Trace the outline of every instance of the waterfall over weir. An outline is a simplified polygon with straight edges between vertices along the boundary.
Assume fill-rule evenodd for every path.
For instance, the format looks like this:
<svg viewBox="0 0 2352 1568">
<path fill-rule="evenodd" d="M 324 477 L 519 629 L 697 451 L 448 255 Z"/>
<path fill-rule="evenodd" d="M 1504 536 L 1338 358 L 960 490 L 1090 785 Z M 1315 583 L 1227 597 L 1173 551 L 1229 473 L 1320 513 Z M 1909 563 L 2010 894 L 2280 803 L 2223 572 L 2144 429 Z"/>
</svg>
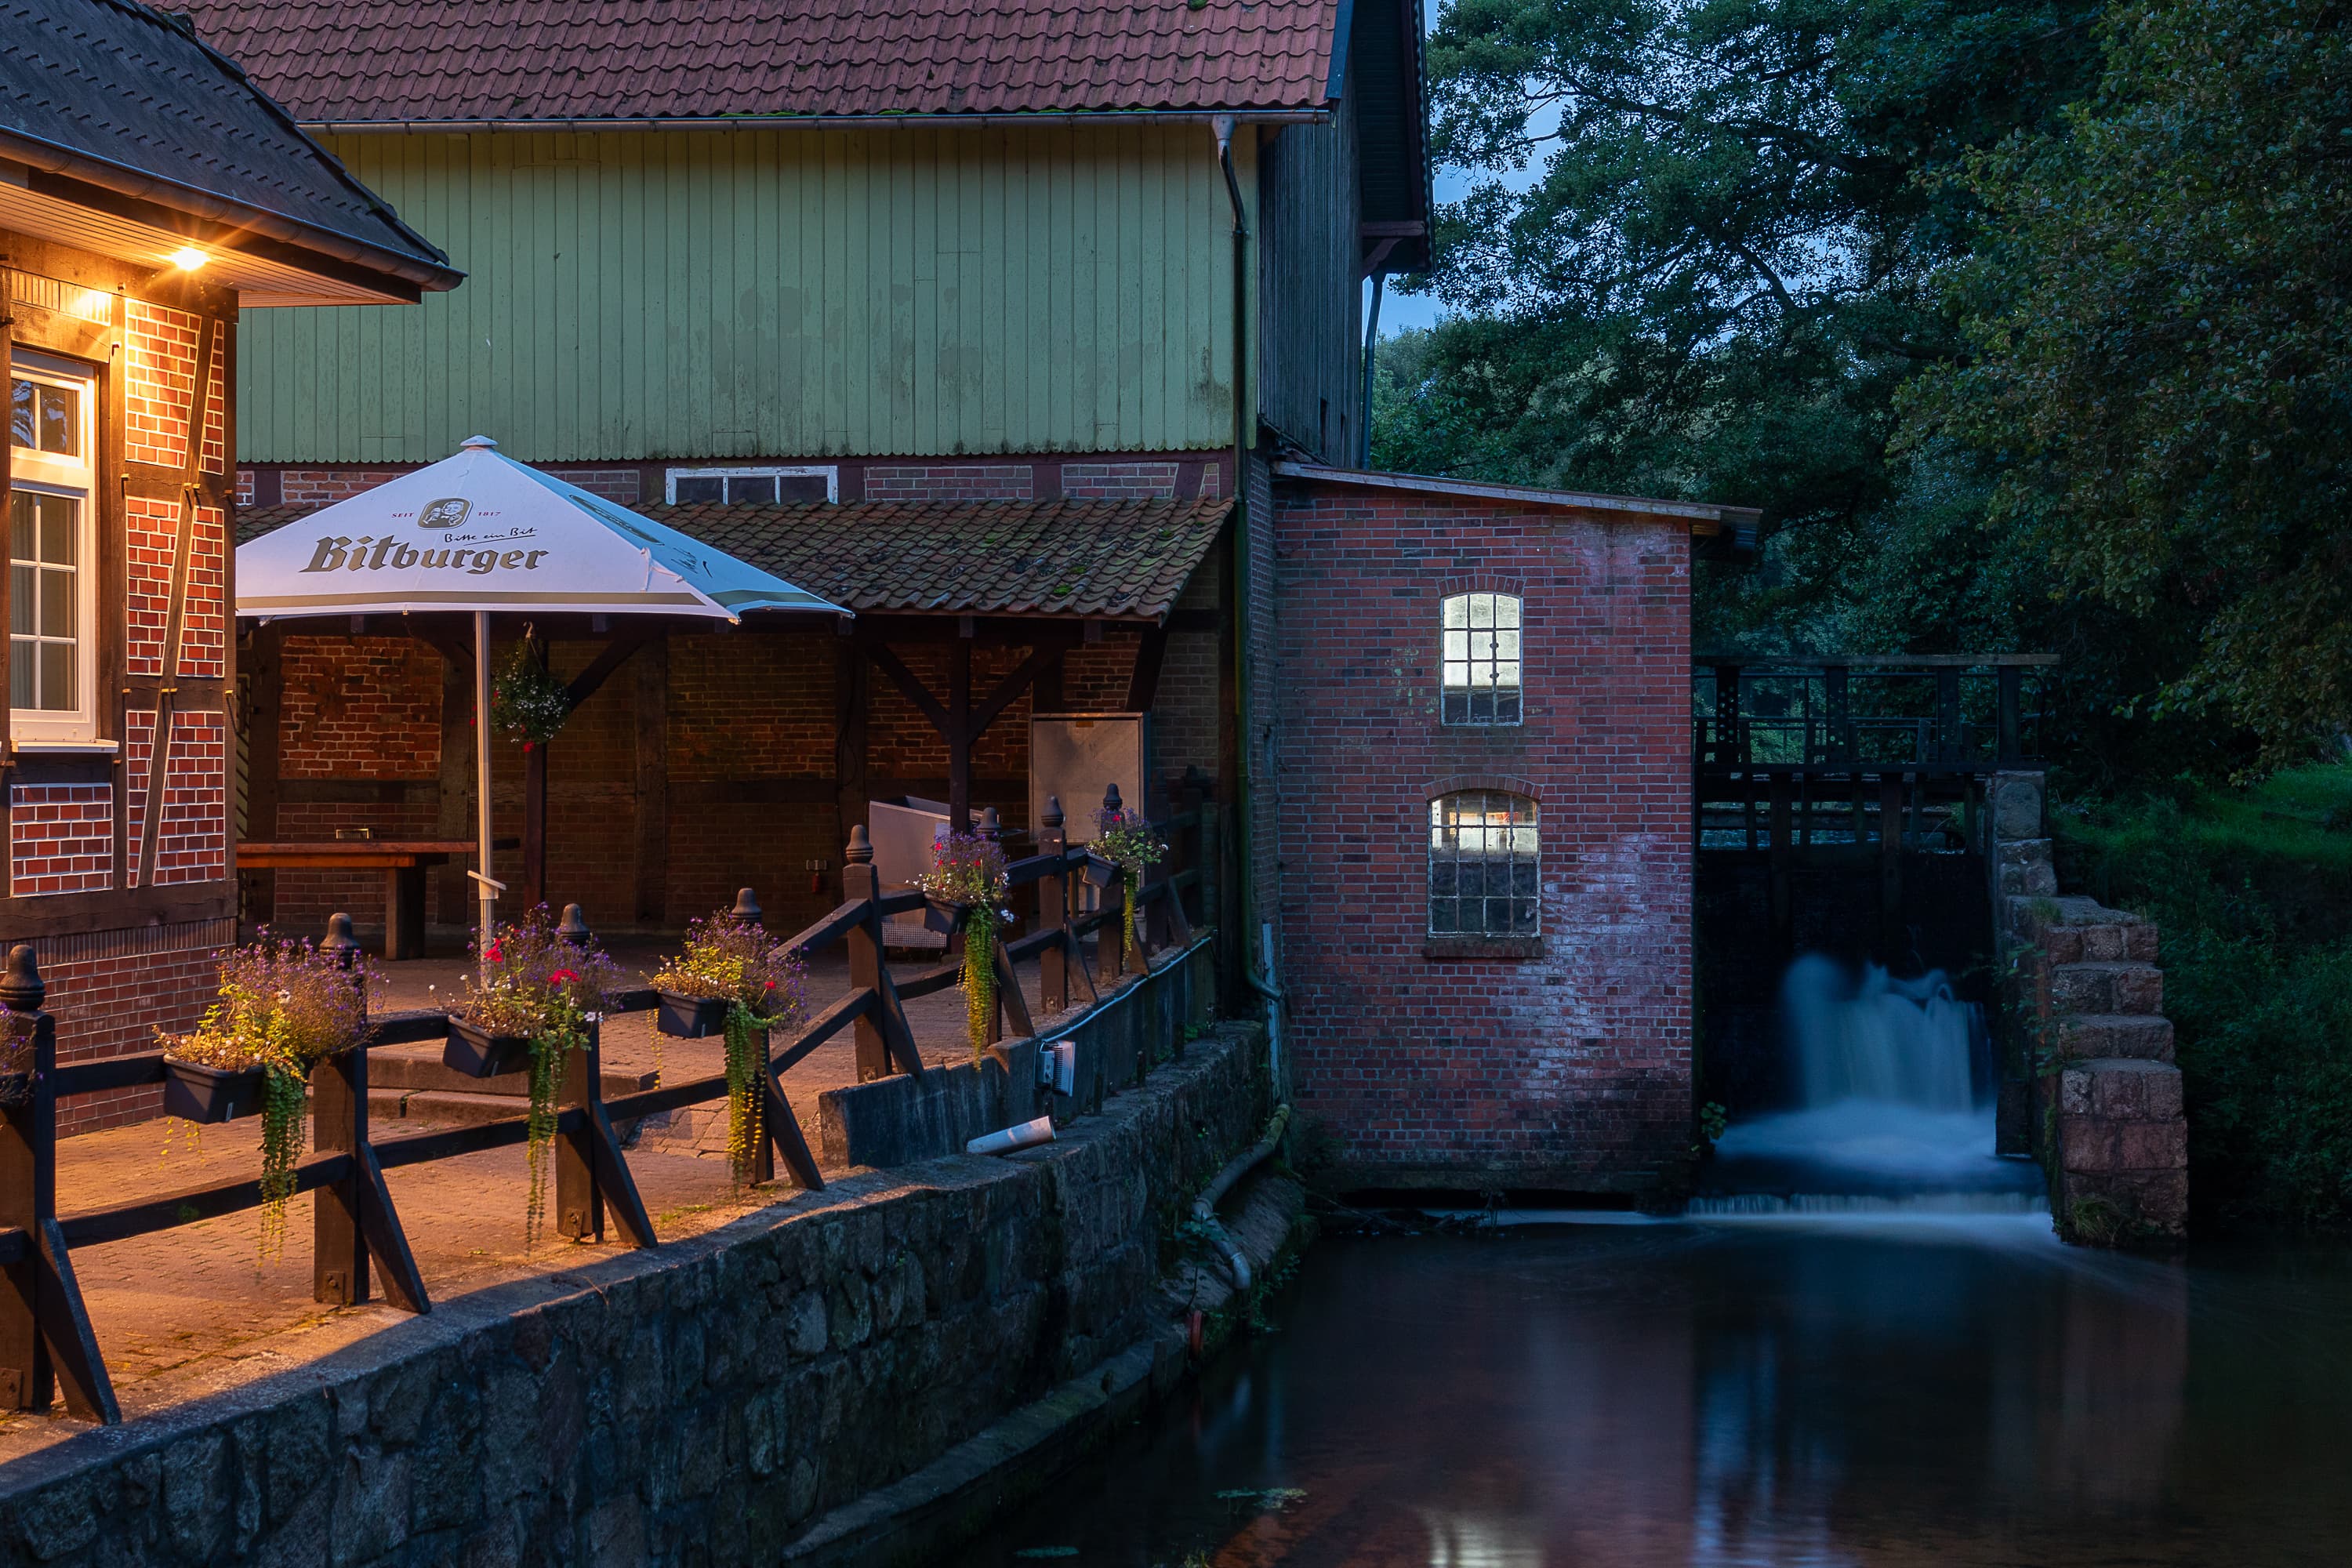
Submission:
<svg viewBox="0 0 2352 1568">
<path fill-rule="evenodd" d="M 1989 1052 L 1981 1009 L 1958 998 L 1941 971 L 1906 981 L 1872 964 L 1858 973 L 1824 955 L 1808 954 L 1792 963 L 1781 984 L 1781 1026 L 1796 1103 L 1790 1109 L 1742 1117 L 1718 1141 L 1707 1184 L 1714 1194 L 1693 1204 L 1696 1212 L 1752 1213 L 1775 1203 L 1793 1209 L 1846 1208 L 1880 1202 L 1899 1205 L 2016 1207 L 2040 1190 L 2040 1173 L 2028 1164 L 1995 1158 L 1993 1107 L 1977 1089 Z"/>
</svg>

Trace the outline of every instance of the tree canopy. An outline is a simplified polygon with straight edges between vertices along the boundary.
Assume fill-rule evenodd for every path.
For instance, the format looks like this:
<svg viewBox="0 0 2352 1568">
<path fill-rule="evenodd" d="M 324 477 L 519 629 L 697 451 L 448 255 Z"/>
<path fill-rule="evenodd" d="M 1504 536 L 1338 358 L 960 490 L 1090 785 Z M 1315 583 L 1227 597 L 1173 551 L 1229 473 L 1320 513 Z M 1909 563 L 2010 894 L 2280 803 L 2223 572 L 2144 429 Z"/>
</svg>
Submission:
<svg viewBox="0 0 2352 1568">
<path fill-rule="evenodd" d="M 2352 724 L 2352 608 L 2345 560 L 2342 335 L 2347 133 L 2341 6 L 2300 0 L 2097 6 L 2074 0 L 1454 0 L 1431 42 L 1438 153 L 1476 180 L 1441 216 L 1433 288 L 1454 313 L 1384 351 L 1373 429 L 1378 458 L 1398 468 L 1761 504 L 1769 535 L 1761 563 L 1713 573 L 1701 601 L 1701 645 L 1888 652 L 2052 647 L 2066 656 L 2064 748 L 2090 770 L 2242 766 L 2252 737 L 2277 758 Z"/>
</svg>

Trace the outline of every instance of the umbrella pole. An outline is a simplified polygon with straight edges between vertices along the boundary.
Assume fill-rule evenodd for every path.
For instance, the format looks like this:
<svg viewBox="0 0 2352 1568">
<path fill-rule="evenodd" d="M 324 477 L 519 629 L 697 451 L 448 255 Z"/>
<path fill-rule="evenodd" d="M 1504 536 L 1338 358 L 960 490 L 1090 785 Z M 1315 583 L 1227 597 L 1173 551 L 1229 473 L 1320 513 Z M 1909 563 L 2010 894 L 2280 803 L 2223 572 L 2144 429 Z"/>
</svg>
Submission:
<svg viewBox="0 0 2352 1568">
<path fill-rule="evenodd" d="M 487 612 L 475 613 L 476 657 L 477 765 L 478 848 L 479 942 L 484 952 L 490 946 L 494 933 L 496 894 L 499 885 L 492 879 L 491 768 L 489 745 L 490 670 L 489 617 Z"/>
</svg>

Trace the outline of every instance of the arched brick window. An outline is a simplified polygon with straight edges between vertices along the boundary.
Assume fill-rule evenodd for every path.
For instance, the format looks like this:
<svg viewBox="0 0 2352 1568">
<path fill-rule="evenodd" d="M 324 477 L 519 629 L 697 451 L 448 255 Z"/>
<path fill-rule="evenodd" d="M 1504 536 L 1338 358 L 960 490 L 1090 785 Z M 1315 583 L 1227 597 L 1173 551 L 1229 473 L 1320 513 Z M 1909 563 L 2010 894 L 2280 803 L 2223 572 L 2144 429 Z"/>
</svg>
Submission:
<svg viewBox="0 0 2352 1568">
<path fill-rule="evenodd" d="M 1516 725 L 1522 721 L 1522 600 L 1508 592 L 1478 591 L 1450 595 L 1442 601 L 1442 721 L 1451 725 Z"/>
<path fill-rule="evenodd" d="M 1531 937 L 1538 934 L 1539 915 L 1538 848 L 1536 802 L 1528 796 L 1495 790 L 1467 790 L 1440 795 L 1430 801 L 1429 933 L 1437 937 Z"/>
</svg>

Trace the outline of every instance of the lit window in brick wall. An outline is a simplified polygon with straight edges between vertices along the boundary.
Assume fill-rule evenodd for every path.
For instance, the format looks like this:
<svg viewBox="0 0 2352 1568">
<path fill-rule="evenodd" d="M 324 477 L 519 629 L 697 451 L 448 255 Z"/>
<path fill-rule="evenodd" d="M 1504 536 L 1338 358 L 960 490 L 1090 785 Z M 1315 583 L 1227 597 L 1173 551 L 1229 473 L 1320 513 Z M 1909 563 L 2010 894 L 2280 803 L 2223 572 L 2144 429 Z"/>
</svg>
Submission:
<svg viewBox="0 0 2352 1568">
<path fill-rule="evenodd" d="M 1500 792 L 1474 791 L 1446 795 L 1430 802 L 1430 933 L 1438 936 L 1533 936 L 1538 931 L 1538 853 L 1536 802 L 1526 797 Z"/>
<path fill-rule="evenodd" d="M 1447 724 L 1508 725 L 1522 721 L 1521 600 L 1510 594 L 1478 592 L 1447 596 L 1443 603 L 1442 719 Z"/>
<path fill-rule="evenodd" d="M 95 603 L 96 380 L 79 363 L 19 352 L 10 385 L 10 489 L 8 493 L 11 731 L 16 742 L 82 742 L 95 734 L 95 644 L 89 633 Z"/>
</svg>

